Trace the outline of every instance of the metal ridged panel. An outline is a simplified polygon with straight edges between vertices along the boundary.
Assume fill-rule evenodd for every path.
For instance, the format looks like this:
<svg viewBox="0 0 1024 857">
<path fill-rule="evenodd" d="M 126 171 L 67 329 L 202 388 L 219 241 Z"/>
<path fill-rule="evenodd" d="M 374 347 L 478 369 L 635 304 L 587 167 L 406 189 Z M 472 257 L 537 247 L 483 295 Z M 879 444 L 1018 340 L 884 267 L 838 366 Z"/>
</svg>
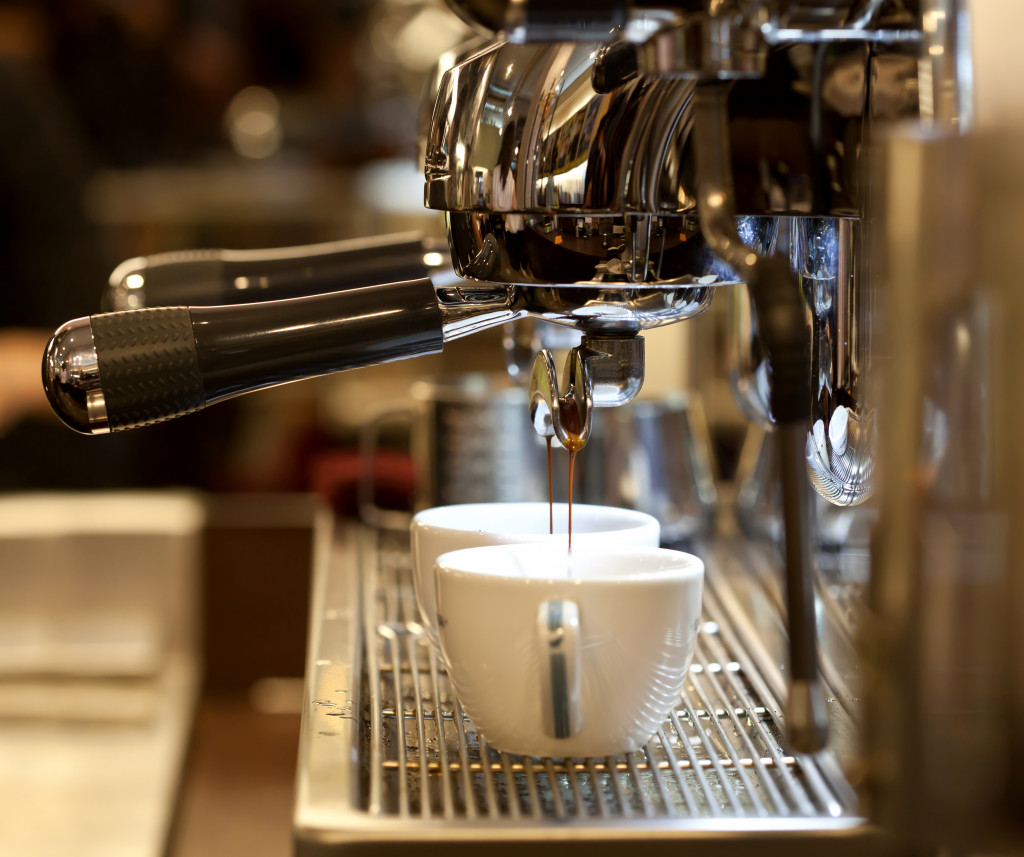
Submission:
<svg viewBox="0 0 1024 857">
<path fill-rule="evenodd" d="M 521 757 L 494 751 L 462 713 L 445 672 L 417 620 L 406 539 L 400 535 L 380 533 L 375 568 L 363 570 L 368 576 L 363 591 L 365 667 L 363 774 L 366 811 L 374 816 L 413 819 L 532 821 L 538 824 L 562 820 L 835 818 L 855 813 L 844 788 L 832 788 L 813 758 L 796 756 L 783 749 L 779 707 L 728 629 L 713 591 L 705 591 L 703 622 L 688 681 L 679 704 L 649 743 L 640 751 L 616 757 L 559 759 Z"/>
</svg>

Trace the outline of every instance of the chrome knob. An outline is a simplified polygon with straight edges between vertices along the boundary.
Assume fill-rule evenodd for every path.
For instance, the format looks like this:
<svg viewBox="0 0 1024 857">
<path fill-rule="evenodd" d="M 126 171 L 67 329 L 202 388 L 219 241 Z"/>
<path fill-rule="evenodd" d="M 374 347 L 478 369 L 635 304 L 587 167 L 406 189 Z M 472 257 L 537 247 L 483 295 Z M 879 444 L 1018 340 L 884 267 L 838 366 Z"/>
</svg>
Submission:
<svg viewBox="0 0 1024 857">
<path fill-rule="evenodd" d="M 84 317 L 69 321 L 58 329 L 50 340 L 44 353 L 42 368 L 43 386 L 50 404 L 57 416 L 70 428 L 84 434 L 105 434 L 110 430 L 104 393 L 100 379 L 99 362 L 90 318 Z"/>
</svg>

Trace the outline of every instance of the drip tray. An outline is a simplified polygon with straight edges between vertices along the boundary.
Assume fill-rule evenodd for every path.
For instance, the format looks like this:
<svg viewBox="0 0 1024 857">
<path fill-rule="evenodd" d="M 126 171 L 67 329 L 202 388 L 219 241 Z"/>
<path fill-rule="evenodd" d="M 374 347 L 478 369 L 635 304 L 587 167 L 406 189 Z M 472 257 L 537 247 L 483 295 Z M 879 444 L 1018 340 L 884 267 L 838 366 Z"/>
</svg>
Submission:
<svg viewBox="0 0 1024 857">
<path fill-rule="evenodd" d="M 345 544 L 326 549 L 316 573 L 295 821 L 297 855 L 386 852 L 398 846 L 428 849 L 528 847 L 552 853 L 610 851 L 704 849 L 713 842 L 717 854 L 763 852 L 863 854 L 881 850 L 878 837 L 857 813 L 855 796 L 830 755 L 800 756 L 787 751 L 782 739 L 780 706 L 733 633 L 716 594 L 710 564 L 699 642 L 680 703 L 644 750 L 616 757 L 584 759 L 522 757 L 493 751 L 462 712 L 443 668 L 417 622 L 406 534 L 360 529 Z"/>
</svg>

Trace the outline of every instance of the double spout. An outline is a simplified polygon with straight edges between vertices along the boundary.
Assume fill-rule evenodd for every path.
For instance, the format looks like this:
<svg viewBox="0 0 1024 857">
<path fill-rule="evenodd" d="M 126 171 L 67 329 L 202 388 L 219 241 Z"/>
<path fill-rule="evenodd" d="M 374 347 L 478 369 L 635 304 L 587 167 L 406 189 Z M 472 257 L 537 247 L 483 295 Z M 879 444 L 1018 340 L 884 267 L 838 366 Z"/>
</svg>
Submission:
<svg viewBox="0 0 1024 857">
<path fill-rule="evenodd" d="M 570 349 L 564 365 L 562 383 L 558 384 L 553 356 L 548 349 L 542 348 L 536 355 L 531 372 L 529 401 L 530 419 L 535 431 L 543 437 L 556 437 L 566 449 L 581 449 L 590 436 L 592 408 L 619 406 L 632 400 L 642 388 L 644 373 L 644 339 L 635 335 L 584 335 L 580 345 Z"/>
</svg>

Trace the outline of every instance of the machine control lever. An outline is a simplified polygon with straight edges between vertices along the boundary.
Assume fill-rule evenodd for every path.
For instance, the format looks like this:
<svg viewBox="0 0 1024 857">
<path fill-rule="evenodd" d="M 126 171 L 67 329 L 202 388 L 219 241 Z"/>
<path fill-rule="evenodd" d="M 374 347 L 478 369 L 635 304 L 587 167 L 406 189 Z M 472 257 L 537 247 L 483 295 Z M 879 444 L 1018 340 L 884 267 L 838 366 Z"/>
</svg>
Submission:
<svg viewBox="0 0 1024 857">
<path fill-rule="evenodd" d="M 785 535 L 785 571 L 790 663 L 789 690 L 784 717 L 790 744 L 797 752 L 815 752 L 824 748 L 829 733 L 824 688 L 819 675 L 818 664 L 810 525 L 810 486 L 806 477 L 805 440 L 810 413 L 810 332 L 800 288 L 784 257 L 763 257 L 745 246 L 736 228 L 732 208 L 734 199 L 728 131 L 728 84 L 707 82 L 697 85 L 695 117 L 695 145 L 699 179 L 698 204 L 702 231 L 710 247 L 747 281 L 762 343 L 771 373 L 770 409 L 780 435 L 781 457 L 780 461 Z"/>
</svg>

